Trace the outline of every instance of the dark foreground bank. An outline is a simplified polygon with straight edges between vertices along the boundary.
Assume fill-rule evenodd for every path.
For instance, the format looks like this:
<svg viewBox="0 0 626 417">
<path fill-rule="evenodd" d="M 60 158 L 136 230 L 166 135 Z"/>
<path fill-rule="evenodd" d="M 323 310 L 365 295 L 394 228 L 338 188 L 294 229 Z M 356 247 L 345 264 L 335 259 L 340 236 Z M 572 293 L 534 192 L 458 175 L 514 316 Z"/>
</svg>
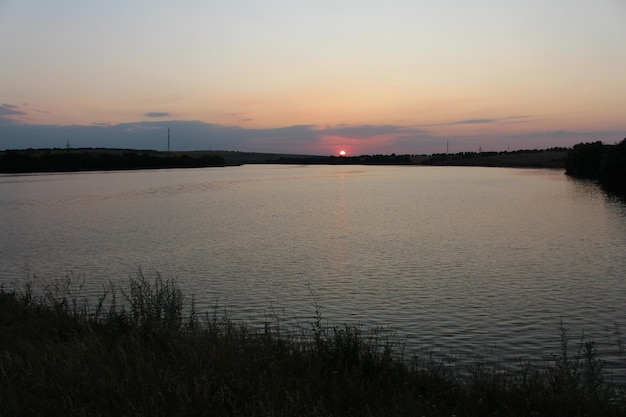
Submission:
<svg viewBox="0 0 626 417">
<path fill-rule="evenodd" d="M 379 333 L 366 331 L 359 327 L 325 327 L 317 308 L 308 333 L 298 336 L 281 334 L 269 327 L 259 333 L 214 314 L 199 315 L 172 280 L 147 279 L 140 271 L 124 289 L 109 289 L 91 308 L 81 301 L 68 279 L 52 283 L 43 295 L 37 296 L 30 285 L 19 291 L 0 290 L 0 416 L 109 416 L 132 415 L 161 416 L 452 416 L 623 416 L 626 411 L 626 400 L 622 391 L 602 380 L 601 363 L 596 357 L 593 342 L 581 343 L 580 348 L 569 346 L 567 331 L 561 333 L 562 349 L 546 367 L 521 362 L 518 370 L 503 373 L 476 363 L 468 369 L 459 369 L 425 358 L 398 358 L 396 350 L 402 347 Z"/>
</svg>

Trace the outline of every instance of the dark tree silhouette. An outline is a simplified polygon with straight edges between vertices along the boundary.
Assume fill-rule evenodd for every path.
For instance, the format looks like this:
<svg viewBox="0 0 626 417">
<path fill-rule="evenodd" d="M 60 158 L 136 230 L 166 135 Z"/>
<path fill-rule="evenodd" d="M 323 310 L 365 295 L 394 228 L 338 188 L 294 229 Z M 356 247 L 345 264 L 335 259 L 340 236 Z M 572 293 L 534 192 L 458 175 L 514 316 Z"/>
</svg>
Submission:
<svg viewBox="0 0 626 417">
<path fill-rule="evenodd" d="M 575 145 L 568 155 L 566 166 L 566 173 L 575 177 L 591 179 L 597 180 L 604 187 L 613 191 L 626 194 L 626 137 L 623 141 L 616 145 L 603 145 L 602 142 L 584 143 Z"/>
<path fill-rule="evenodd" d="M 56 149 L 32 150 L 13 150 L 0 153 L 0 172 L 9 173 L 44 172 L 65 172 L 103 170 L 123 170 L 161 168 L 192 167 L 201 167 L 224 166 L 224 160 L 221 156 L 208 154 L 204 154 L 197 157 L 192 157 L 186 154 L 174 154 L 151 151 L 117 150 L 103 149 L 78 149 L 66 150 Z"/>
</svg>

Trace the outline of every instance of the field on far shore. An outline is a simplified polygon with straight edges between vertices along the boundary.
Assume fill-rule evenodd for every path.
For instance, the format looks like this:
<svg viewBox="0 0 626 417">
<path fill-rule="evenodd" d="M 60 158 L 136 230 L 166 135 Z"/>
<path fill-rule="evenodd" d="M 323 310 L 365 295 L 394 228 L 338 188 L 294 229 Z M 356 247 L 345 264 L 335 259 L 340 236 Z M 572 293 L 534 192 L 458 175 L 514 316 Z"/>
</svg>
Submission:
<svg viewBox="0 0 626 417">
<path fill-rule="evenodd" d="M 179 151 L 134 150 L 129 149 L 91 148 L 56 148 L 52 149 L 33 149 L 0 151 L 0 172 L 11 173 L 81 171 L 111 169 L 180 168 L 211 166 L 235 166 L 247 164 L 281 164 L 384 165 L 416 165 L 545 168 L 565 169 L 569 150 L 565 148 L 556 148 L 544 150 L 531 150 L 508 152 L 462 152 L 454 154 L 414 155 L 388 155 L 328 156 L 213 150 Z"/>
<path fill-rule="evenodd" d="M 565 168 L 568 150 L 530 150 L 526 151 L 504 152 L 463 153 L 444 155 L 407 155 L 415 165 L 442 165 L 465 166 L 510 167 Z M 225 159 L 225 165 L 239 165 L 249 163 L 274 163 L 284 160 L 295 161 L 300 160 L 308 162 L 319 157 L 319 163 L 323 163 L 329 156 L 311 155 L 285 154 L 227 151 L 217 151 L 202 151 L 182 152 L 191 156 L 202 155 L 207 153 L 220 156 Z"/>
</svg>

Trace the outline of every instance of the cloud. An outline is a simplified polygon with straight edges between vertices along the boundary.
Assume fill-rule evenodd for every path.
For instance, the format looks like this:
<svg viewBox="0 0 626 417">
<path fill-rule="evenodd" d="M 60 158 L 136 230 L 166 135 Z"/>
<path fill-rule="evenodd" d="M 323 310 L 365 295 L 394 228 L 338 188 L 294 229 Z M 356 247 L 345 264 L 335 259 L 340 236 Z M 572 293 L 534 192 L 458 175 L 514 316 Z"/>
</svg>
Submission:
<svg viewBox="0 0 626 417">
<path fill-rule="evenodd" d="M 508 134 L 487 132 L 457 135 L 443 135 L 417 127 L 396 125 L 343 125 L 331 126 L 297 125 L 269 128 L 252 128 L 208 123 L 200 121 L 154 120 L 115 124 L 97 123 L 82 126 L 32 125 L 13 120 L 9 123 L 0 123 L 0 149 L 50 148 L 65 147 L 68 139 L 74 147 L 92 147 L 167 150 L 168 128 L 170 128 L 170 148 L 175 151 L 206 150 L 225 150 L 255 152 L 322 155 L 336 154 L 340 148 L 345 147 L 352 154 L 405 154 L 424 154 L 445 152 L 447 140 L 453 152 L 476 150 L 480 147 L 484 150 L 528 149 L 558 146 L 572 146 L 577 143 L 600 140 L 610 144 L 624 139 L 624 132 L 577 131 L 557 130 Z M 26 114 L 20 107 L 9 105 L 1 105 L 0 115 L 4 117 L 20 117 Z"/>
<path fill-rule="evenodd" d="M 28 115 L 25 111 L 20 110 L 18 106 L 4 103 L 6 104 L 0 105 L 0 122 L 4 121 L 10 123 L 15 121 L 22 116 L 26 116 Z"/>
<path fill-rule="evenodd" d="M 612 131 L 577 131 L 561 129 L 562 130 L 556 130 L 536 132 L 520 133 L 506 136 L 507 138 L 518 139 L 516 140 L 540 141 L 558 139 L 574 139 L 578 142 L 594 142 L 599 140 L 608 143 L 612 143 L 616 140 L 620 140 L 625 136 L 626 132 Z M 614 140 L 609 139 L 614 137 Z"/>
<path fill-rule="evenodd" d="M 463 125 L 486 124 L 514 121 L 517 123 L 520 123 L 520 119 L 527 119 L 531 116 L 521 115 L 519 116 L 512 116 L 497 118 L 485 118 L 467 119 L 426 125 L 424 126 L 440 126 Z"/>
<path fill-rule="evenodd" d="M 156 118 L 169 117 L 171 113 L 167 112 L 148 112 L 144 114 L 144 116 L 152 118 Z"/>
<path fill-rule="evenodd" d="M 248 114 L 244 112 L 233 112 L 229 113 L 223 114 L 224 117 L 228 119 L 233 123 L 243 123 L 253 121 L 254 119 L 248 116 Z"/>
<path fill-rule="evenodd" d="M 319 132 L 328 135 L 343 136 L 353 138 L 369 138 L 378 136 L 397 135 L 411 135 L 428 133 L 428 131 L 421 129 L 411 127 L 391 125 L 341 125 L 334 127 L 328 127 L 316 130 Z"/>
<path fill-rule="evenodd" d="M 449 125 L 470 124 L 476 124 L 493 123 L 498 121 L 498 119 L 466 119 L 468 120 L 464 120 L 447 123 Z"/>
<path fill-rule="evenodd" d="M 6 104 L 4 104 L 0 105 L 0 115 L 26 115 L 26 113 L 20 110 L 19 110 L 18 106 L 13 105 L 4 103 Z"/>
</svg>

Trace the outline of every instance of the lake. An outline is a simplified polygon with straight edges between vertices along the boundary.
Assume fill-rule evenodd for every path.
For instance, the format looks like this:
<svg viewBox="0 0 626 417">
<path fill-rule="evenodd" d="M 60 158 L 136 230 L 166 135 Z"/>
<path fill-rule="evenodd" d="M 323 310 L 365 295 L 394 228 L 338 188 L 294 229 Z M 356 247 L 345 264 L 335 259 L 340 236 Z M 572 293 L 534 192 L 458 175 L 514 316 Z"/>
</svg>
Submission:
<svg viewBox="0 0 626 417">
<path fill-rule="evenodd" d="M 618 359 L 615 331 L 621 327 L 626 331 L 626 203 L 601 191 L 595 184 L 566 177 L 562 171 L 548 170 L 465 167 L 248 165 L 239 167 L 29 175 L 0 175 L 0 281 L 8 288 L 35 276 L 46 281 L 70 273 L 84 281 L 87 294 L 99 294 L 109 281 L 123 286 L 140 267 L 151 277 L 156 270 L 164 277 L 175 277 L 187 295 L 194 294 L 198 310 L 223 313 L 257 327 L 280 316 L 284 324 L 310 322 L 318 306 L 325 324 L 336 325 L 360 323 L 366 328 L 392 328 L 406 344 L 406 353 L 431 352 L 460 359 L 481 356 L 509 365 L 519 359 L 540 360 L 559 353 L 559 322 L 570 329 L 572 350 L 582 334 L 595 343 L 609 367 L 624 375 L 626 365 Z"/>
</svg>

